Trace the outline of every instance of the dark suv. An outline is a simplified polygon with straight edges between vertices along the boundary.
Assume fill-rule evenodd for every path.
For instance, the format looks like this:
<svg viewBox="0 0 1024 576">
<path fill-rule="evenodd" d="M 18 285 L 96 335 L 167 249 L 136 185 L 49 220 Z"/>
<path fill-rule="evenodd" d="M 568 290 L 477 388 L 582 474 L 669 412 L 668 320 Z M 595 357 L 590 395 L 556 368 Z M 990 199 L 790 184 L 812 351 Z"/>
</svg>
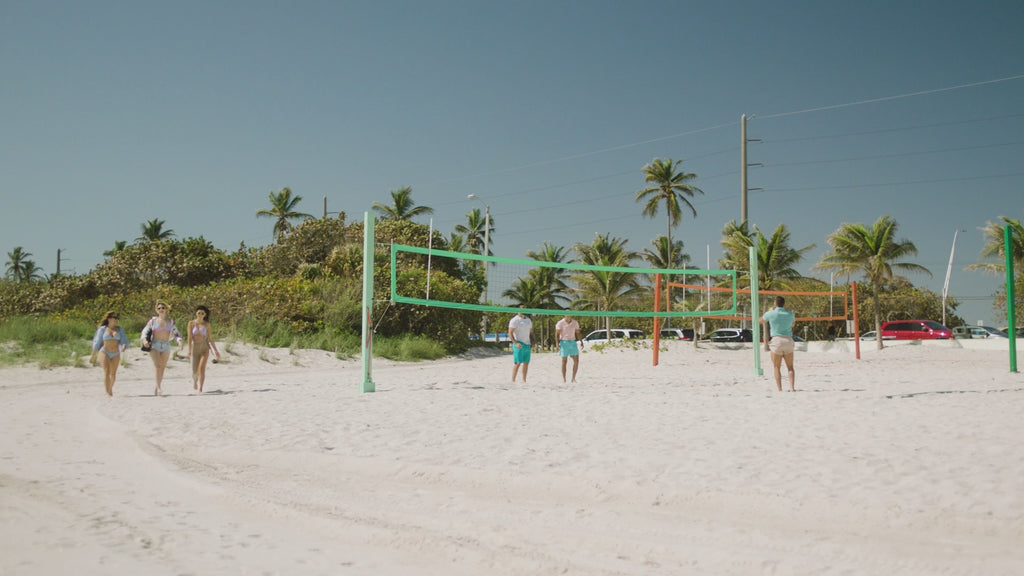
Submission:
<svg viewBox="0 0 1024 576">
<path fill-rule="evenodd" d="M 909 340 L 922 339 L 947 339 L 952 338 L 951 330 L 938 322 L 926 320 L 902 320 L 883 323 L 881 329 L 883 339 Z"/>
<path fill-rule="evenodd" d="M 752 331 L 748 329 L 732 328 L 721 328 L 706 335 L 703 339 L 715 342 L 753 342 L 753 337 Z"/>
<path fill-rule="evenodd" d="M 685 328 L 666 328 L 660 329 L 659 334 L 660 338 L 666 340 L 683 340 L 692 341 L 694 338 L 694 333 L 693 329 Z"/>
</svg>

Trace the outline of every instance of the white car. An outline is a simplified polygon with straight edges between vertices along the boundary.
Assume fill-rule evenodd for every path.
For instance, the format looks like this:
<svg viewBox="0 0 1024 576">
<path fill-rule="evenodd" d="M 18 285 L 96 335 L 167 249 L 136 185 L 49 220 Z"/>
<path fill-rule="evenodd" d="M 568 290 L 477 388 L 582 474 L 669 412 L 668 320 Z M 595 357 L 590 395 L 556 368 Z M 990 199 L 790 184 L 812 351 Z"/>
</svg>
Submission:
<svg viewBox="0 0 1024 576">
<path fill-rule="evenodd" d="M 954 338 L 963 339 L 981 339 L 993 337 L 1000 338 L 1009 338 L 1009 335 L 1004 331 L 988 326 L 958 326 L 953 329 Z"/>
<path fill-rule="evenodd" d="M 609 340 L 609 331 L 604 329 L 596 330 L 590 333 L 583 339 L 585 343 L 592 344 L 606 343 L 610 341 L 616 341 L 636 339 L 642 339 L 646 338 L 646 334 L 640 330 L 636 329 L 612 328 L 610 332 L 611 339 Z"/>
</svg>

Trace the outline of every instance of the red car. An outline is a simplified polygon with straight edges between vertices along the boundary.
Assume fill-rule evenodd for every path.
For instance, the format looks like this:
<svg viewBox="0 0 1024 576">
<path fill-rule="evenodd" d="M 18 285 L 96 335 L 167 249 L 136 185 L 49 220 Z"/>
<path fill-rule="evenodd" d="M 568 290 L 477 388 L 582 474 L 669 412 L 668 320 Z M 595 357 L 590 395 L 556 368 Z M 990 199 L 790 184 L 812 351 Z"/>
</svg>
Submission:
<svg viewBox="0 0 1024 576">
<path fill-rule="evenodd" d="M 909 340 L 920 339 L 947 339 L 952 338 L 952 331 L 940 323 L 927 320 L 901 320 L 882 323 L 881 330 L 883 339 Z"/>
</svg>

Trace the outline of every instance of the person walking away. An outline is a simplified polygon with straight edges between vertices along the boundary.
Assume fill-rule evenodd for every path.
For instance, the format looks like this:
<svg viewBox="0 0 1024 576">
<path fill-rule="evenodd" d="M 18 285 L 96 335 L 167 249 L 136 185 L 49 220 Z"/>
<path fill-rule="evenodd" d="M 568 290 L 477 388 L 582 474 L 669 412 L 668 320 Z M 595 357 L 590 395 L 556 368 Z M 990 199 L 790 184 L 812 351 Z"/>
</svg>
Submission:
<svg viewBox="0 0 1024 576">
<path fill-rule="evenodd" d="M 559 341 L 559 354 L 561 358 L 561 374 L 563 379 L 563 383 L 566 382 L 567 359 L 572 358 L 572 377 L 571 382 L 576 384 L 576 378 L 578 369 L 580 352 L 579 347 L 583 346 L 579 323 L 568 314 L 567 314 L 556 323 L 555 329 L 557 337 Z"/>
<path fill-rule="evenodd" d="M 793 339 L 792 327 L 795 321 L 795 315 L 785 308 L 785 298 L 778 295 L 775 300 L 775 307 L 764 314 L 761 321 L 766 351 L 770 351 L 774 370 L 774 376 L 778 390 L 782 392 L 781 364 L 784 359 L 787 366 L 790 386 L 790 391 L 795 391 L 795 380 L 794 357 L 795 343 Z M 770 332 L 765 330 L 766 326 L 770 327 Z"/>
<path fill-rule="evenodd" d="M 526 306 L 520 306 L 520 311 L 510 319 L 508 330 L 512 343 L 514 364 L 511 381 L 516 382 L 518 372 L 522 366 L 522 382 L 526 382 L 531 353 L 531 344 L 533 340 L 533 329 L 532 320 L 523 313 L 522 309 Z"/>
</svg>

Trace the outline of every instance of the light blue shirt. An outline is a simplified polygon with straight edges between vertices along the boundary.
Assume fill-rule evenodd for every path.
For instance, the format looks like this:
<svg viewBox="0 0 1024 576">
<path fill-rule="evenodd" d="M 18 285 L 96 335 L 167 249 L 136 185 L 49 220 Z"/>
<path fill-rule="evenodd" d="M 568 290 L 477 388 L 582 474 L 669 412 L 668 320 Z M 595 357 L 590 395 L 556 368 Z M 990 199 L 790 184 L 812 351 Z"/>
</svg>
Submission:
<svg viewBox="0 0 1024 576">
<path fill-rule="evenodd" d="M 763 315 L 763 319 L 770 324 L 770 336 L 793 336 L 792 329 L 795 319 L 795 314 L 784 308 L 777 307 L 770 310 Z"/>
</svg>

